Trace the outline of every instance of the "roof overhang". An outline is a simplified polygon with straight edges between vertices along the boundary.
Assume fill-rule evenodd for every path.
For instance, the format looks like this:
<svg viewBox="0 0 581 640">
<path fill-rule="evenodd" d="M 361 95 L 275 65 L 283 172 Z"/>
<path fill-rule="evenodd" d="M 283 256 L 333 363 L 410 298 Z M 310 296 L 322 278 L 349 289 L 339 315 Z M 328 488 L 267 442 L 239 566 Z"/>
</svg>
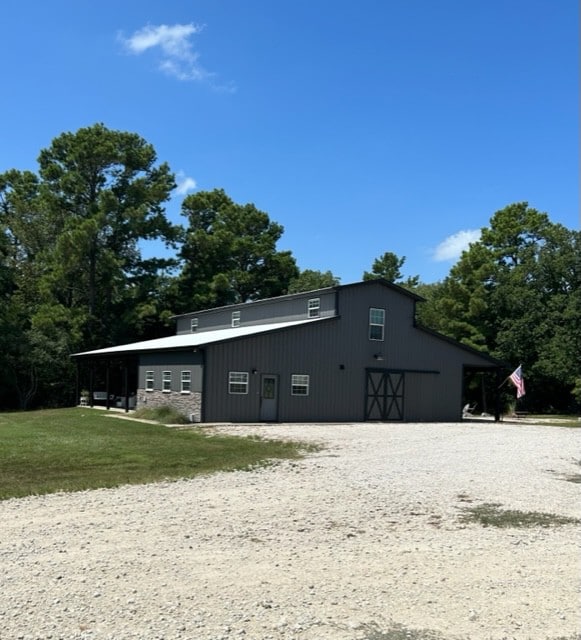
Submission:
<svg viewBox="0 0 581 640">
<path fill-rule="evenodd" d="M 323 321 L 330 318 L 323 317 L 310 319 L 256 325 L 252 325 L 230 328 L 181 334 L 150 340 L 132 343 L 72 354 L 72 357 L 94 357 L 137 354 L 146 352 L 169 351 L 192 349 L 208 345 L 275 331 Z"/>
</svg>

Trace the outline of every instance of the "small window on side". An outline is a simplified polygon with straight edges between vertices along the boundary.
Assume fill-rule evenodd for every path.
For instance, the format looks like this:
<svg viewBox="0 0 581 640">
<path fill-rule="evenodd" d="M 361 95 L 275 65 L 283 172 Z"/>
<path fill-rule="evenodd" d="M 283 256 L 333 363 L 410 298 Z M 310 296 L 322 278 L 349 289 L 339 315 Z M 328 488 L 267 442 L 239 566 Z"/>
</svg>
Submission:
<svg viewBox="0 0 581 640">
<path fill-rule="evenodd" d="M 303 374 L 291 374 L 291 396 L 309 396 L 309 390 L 310 376 Z"/>
<path fill-rule="evenodd" d="M 314 298 L 308 300 L 308 318 L 312 318 L 319 317 L 320 313 L 320 298 Z"/>
<path fill-rule="evenodd" d="M 165 393 L 170 393 L 171 391 L 171 371 L 163 371 L 162 374 L 162 392 Z"/>
<path fill-rule="evenodd" d="M 181 371 L 181 393 L 185 394 L 189 394 L 191 391 L 191 371 L 187 370 Z"/>
<path fill-rule="evenodd" d="M 198 318 L 192 318 L 191 321 L 191 332 L 196 332 L 198 329 L 199 324 L 198 322 Z"/>
<path fill-rule="evenodd" d="M 154 389 L 154 371 L 146 371 L 145 374 L 145 390 L 148 391 L 153 391 Z"/>
<path fill-rule="evenodd" d="M 238 327 L 240 326 L 240 322 L 241 312 L 239 311 L 233 311 L 232 313 L 231 322 L 231 326 L 234 327 Z"/>
<path fill-rule="evenodd" d="M 228 388 L 229 394 L 248 394 L 248 382 L 249 376 L 248 372 L 229 372 L 228 384 Z"/>
</svg>

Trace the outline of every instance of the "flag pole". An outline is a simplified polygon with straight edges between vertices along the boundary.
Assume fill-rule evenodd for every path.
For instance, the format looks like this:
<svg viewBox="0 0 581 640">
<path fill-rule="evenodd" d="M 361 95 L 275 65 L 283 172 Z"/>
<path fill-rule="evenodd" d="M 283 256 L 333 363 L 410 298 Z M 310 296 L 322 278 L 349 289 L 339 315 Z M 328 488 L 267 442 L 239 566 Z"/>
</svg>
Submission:
<svg viewBox="0 0 581 640">
<path fill-rule="evenodd" d="M 509 379 L 510 379 L 510 375 L 508 376 L 507 376 L 505 380 L 496 388 L 499 389 L 504 386 Z"/>
</svg>

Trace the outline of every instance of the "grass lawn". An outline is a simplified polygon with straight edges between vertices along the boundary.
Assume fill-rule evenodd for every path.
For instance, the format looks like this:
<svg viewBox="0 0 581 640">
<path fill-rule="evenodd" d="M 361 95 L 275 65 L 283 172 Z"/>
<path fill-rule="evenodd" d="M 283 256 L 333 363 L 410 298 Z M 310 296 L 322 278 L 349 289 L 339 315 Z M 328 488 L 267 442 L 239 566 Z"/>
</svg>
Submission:
<svg viewBox="0 0 581 640">
<path fill-rule="evenodd" d="M 244 469 L 267 463 L 273 459 L 298 458 L 307 450 L 308 445 L 243 437 L 217 436 L 205 434 L 198 430 L 182 430 L 121 419 L 98 409 L 75 408 L 69 409 L 0 414 L 0 499 L 66 491 L 73 491 L 182 478 L 224 470 Z"/>
</svg>

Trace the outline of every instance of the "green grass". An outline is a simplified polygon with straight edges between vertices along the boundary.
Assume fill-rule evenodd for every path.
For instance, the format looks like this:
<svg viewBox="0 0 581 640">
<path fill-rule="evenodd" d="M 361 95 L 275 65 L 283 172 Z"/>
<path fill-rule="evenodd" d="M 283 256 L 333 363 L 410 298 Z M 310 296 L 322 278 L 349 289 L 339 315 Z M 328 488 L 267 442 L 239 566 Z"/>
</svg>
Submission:
<svg viewBox="0 0 581 640">
<path fill-rule="evenodd" d="M 97 409 L 75 408 L 55 410 L 0 414 L 0 499 L 47 493 L 76 491 L 127 484 L 138 484 L 170 479 L 186 478 L 218 471 L 252 468 L 278 459 L 299 458 L 309 449 L 306 444 L 207 434 L 195 429 L 172 429 L 156 424 L 148 424 L 117 418 L 110 413 Z"/>
<path fill-rule="evenodd" d="M 542 426 L 553 426 L 575 428 L 581 428 L 581 421 L 578 416 L 572 415 L 555 415 L 531 414 L 526 418 L 526 422 L 533 423 Z"/>
<path fill-rule="evenodd" d="M 517 510 L 501 509 L 501 505 L 497 503 L 485 503 L 480 505 L 471 507 L 464 508 L 460 519 L 465 522 L 472 522 L 480 524 L 485 527 L 512 528 L 549 527 L 571 524 L 577 524 L 581 521 L 578 519 L 545 512 L 525 512 Z"/>
</svg>

